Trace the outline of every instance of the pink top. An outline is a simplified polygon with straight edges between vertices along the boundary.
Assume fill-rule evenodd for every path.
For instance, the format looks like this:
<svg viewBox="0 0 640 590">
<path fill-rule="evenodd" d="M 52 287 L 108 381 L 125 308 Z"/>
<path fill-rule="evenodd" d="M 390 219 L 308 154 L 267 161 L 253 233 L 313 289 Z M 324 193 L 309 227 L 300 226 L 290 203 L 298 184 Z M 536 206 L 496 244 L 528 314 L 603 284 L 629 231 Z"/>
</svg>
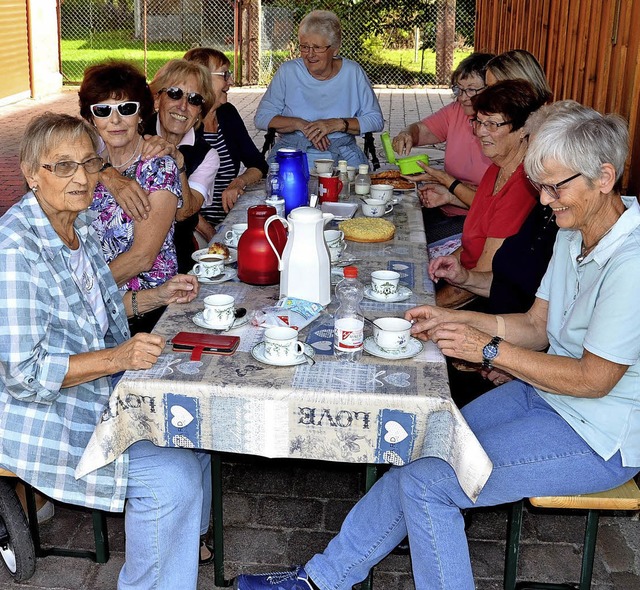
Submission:
<svg viewBox="0 0 640 590">
<path fill-rule="evenodd" d="M 460 104 L 456 101 L 444 107 L 421 121 L 441 141 L 446 141 L 444 164 L 445 171 L 461 181 L 478 186 L 491 161 L 482 153 L 480 144 L 473 132 L 472 127 L 469 123 L 469 119 Z"/>
</svg>

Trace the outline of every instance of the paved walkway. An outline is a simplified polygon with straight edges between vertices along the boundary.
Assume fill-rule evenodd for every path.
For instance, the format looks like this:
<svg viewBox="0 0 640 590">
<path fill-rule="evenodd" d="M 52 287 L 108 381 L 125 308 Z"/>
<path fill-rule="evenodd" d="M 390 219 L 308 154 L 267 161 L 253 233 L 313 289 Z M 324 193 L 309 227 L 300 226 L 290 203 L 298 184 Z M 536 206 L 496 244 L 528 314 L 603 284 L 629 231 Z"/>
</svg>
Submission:
<svg viewBox="0 0 640 590">
<path fill-rule="evenodd" d="M 233 456 L 223 463 L 226 572 L 228 578 L 242 571 L 268 571 L 308 560 L 314 553 L 322 549 L 339 528 L 348 510 L 362 493 L 364 472 L 360 467 L 351 465 L 287 460 L 271 460 Z M 558 582 L 572 580 L 579 567 L 583 518 L 577 515 L 527 514 L 524 522 L 521 567 L 526 578 Z M 123 559 L 124 540 L 123 517 L 116 515 L 109 518 L 111 558 L 106 565 L 98 565 L 84 559 L 49 557 L 38 560 L 35 576 L 19 587 L 25 590 L 114 590 Z M 637 519 L 622 514 L 601 518 L 593 590 L 632 590 L 640 588 L 640 537 Z M 42 101 L 27 101 L 0 108 L 0 214 L 24 193 L 24 185 L 18 167 L 19 142 L 26 124 L 34 115 L 46 111 L 77 113 L 77 96 L 74 89 L 67 89 L 59 95 Z M 468 531 L 472 559 L 478 590 L 497 590 L 502 588 L 506 515 L 502 509 L 476 511 Z M 410 90 L 380 89 L 378 93 L 388 129 L 392 136 L 409 123 L 426 116 L 450 101 L 450 93 L 442 90 Z M 92 540 L 90 515 L 85 511 L 57 504 L 55 518 L 42 527 L 43 542 L 90 549 Z M 408 590 L 413 588 L 409 557 L 391 555 L 376 568 L 374 583 L 378 590 Z M 257 89 L 233 89 L 229 98 L 239 109 L 256 144 L 261 147 L 263 137 L 253 126 L 253 114 L 263 91 Z M 200 570 L 199 590 L 214 589 L 212 565 Z M 9 590 L 17 588 L 0 565 L 0 590 Z M 441 158 L 441 151 L 429 149 L 430 157 Z"/>
</svg>

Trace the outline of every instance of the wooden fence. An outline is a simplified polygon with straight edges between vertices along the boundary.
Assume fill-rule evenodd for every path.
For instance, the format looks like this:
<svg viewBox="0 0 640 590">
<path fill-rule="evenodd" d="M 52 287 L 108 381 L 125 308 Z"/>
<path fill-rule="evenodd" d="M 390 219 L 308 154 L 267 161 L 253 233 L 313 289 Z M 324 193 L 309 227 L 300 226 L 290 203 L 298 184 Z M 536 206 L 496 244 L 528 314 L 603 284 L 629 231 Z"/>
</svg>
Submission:
<svg viewBox="0 0 640 590">
<path fill-rule="evenodd" d="M 623 182 L 626 193 L 638 195 L 640 191 L 640 0 L 476 0 L 476 28 L 475 47 L 477 51 L 488 51 L 496 53 L 515 48 L 527 49 L 537 57 L 545 70 L 556 100 L 573 99 L 605 113 L 617 112 L 629 122 L 631 150 Z"/>
</svg>

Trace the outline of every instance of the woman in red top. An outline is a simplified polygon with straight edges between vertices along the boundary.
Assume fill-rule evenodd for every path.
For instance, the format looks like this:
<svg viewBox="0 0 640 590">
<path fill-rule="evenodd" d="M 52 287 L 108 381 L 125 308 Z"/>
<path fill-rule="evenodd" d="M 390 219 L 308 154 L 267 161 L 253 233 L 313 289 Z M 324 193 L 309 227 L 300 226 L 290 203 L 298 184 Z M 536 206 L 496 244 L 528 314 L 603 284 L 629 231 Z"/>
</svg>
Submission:
<svg viewBox="0 0 640 590">
<path fill-rule="evenodd" d="M 542 106 L 542 102 L 530 84 L 524 80 L 503 81 L 487 88 L 473 99 L 476 116 L 472 121 L 474 131 L 480 142 L 483 153 L 492 161 L 478 188 L 463 228 L 462 245 L 454 254 L 465 268 L 490 272 L 493 256 L 504 240 L 517 232 L 534 205 L 537 193 L 526 177 L 522 163 L 527 150 L 528 140 L 524 125 L 530 114 Z M 438 290 L 436 299 L 438 306 L 457 307 L 470 300 L 473 294 L 449 284 Z M 436 259 L 430 262 L 430 267 L 439 264 Z"/>
</svg>

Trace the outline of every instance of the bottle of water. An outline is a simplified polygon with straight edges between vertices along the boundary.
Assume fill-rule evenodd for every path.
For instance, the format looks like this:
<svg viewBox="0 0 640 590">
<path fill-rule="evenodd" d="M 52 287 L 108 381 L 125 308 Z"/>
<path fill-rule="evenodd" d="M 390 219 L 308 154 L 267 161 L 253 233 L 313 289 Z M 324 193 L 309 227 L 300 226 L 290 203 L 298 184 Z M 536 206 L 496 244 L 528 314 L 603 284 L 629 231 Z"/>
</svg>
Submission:
<svg viewBox="0 0 640 590">
<path fill-rule="evenodd" d="M 347 160 L 339 160 L 338 163 L 339 178 L 342 183 L 342 187 L 339 193 L 338 197 L 339 201 L 345 201 L 349 199 L 350 193 L 350 184 L 348 176 L 347 165 Z"/>
<path fill-rule="evenodd" d="M 358 279 L 358 268 L 348 265 L 344 270 L 344 279 L 339 282 L 336 287 L 336 297 L 339 305 L 334 315 L 334 355 L 341 360 L 356 362 L 361 358 L 364 344 L 364 319 L 360 307 L 364 292 L 364 287 Z"/>
<path fill-rule="evenodd" d="M 355 178 L 354 184 L 355 194 L 358 195 L 368 195 L 370 191 L 371 180 L 369 173 L 369 168 L 368 164 L 360 164 L 358 169 L 358 173 Z"/>
<path fill-rule="evenodd" d="M 269 200 L 277 200 L 281 196 L 279 172 L 279 163 L 273 161 L 270 165 L 265 181 L 265 186 L 266 198 Z"/>
</svg>

